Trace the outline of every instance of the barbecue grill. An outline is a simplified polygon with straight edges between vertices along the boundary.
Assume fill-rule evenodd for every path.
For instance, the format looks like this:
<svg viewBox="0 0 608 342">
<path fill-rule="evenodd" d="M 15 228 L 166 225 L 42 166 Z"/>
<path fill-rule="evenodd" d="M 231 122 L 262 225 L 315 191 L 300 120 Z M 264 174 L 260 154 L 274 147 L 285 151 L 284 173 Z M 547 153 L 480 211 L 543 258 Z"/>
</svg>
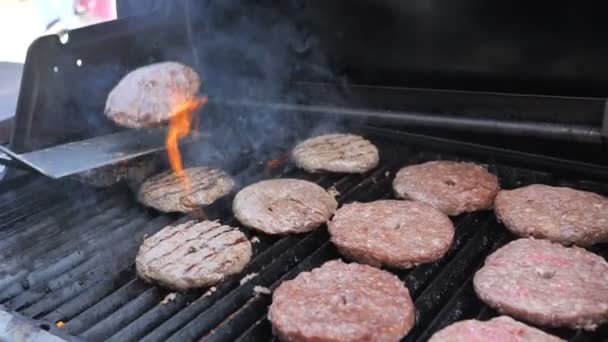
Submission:
<svg viewBox="0 0 608 342">
<path fill-rule="evenodd" d="M 0 185 L 0 339 L 185 341 L 201 339 L 207 341 L 262 341 L 274 339 L 266 313 L 272 297 L 267 295 L 283 281 L 340 256 L 331 243 L 325 226 L 309 233 L 279 237 L 262 235 L 240 227 L 253 240 L 254 256 L 244 271 L 211 288 L 179 293 L 145 283 L 135 275 L 134 259 L 143 238 L 186 216 L 166 214 L 142 207 L 125 183 L 97 190 L 62 176 L 144 154 L 152 154 L 162 159 L 163 130 L 128 132 L 109 123 L 102 114 L 106 94 L 119 78 L 134 67 L 161 60 L 177 60 L 196 66 L 201 72 L 210 102 L 199 114 L 203 133 L 182 144 L 187 162 L 222 167 L 235 176 L 241 187 L 264 178 L 302 178 L 336 190 L 340 204 L 393 197 L 391 186 L 393 176 L 402 166 L 440 159 L 476 161 L 487 166 L 507 189 L 534 183 L 567 186 L 608 195 L 608 168 L 602 145 L 607 132 L 602 86 L 600 70 L 585 89 L 582 75 L 567 74 L 554 87 L 542 87 L 549 78 L 533 78 L 527 89 L 512 79 L 499 89 L 494 82 L 479 78 L 474 87 L 454 87 L 450 90 L 430 89 L 411 77 L 413 88 L 396 87 L 393 79 L 377 86 L 355 86 L 331 65 L 333 34 L 324 41 L 319 32 L 334 32 L 310 17 L 328 18 L 345 7 L 294 0 L 287 5 L 257 4 L 238 7 L 183 1 L 168 9 L 141 17 L 132 17 L 69 32 L 69 37 L 41 37 L 28 51 L 11 144 L 3 147 L 13 158 L 8 177 Z M 453 219 L 457 232 L 450 250 L 441 260 L 406 270 L 390 270 L 407 284 L 416 306 L 416 324 L 405 341 L 425 341 L 438 330 L 456 321 L 470 318 L 487 319 L 497 315 L 474 295 L 472 277 L 487 255 L 514 238 L 489 211 L 460 215 Z M 363 134 L 380 148 L 380 166 L 365 174 L 309 174 L 297 169 L 285 156 L 299 139 L 330 130 Z M 544 329 L 571 341 L 593 341 L 608 336 L 608 325 L 591 332 L 563 329 Z M 231 210 L 231 197 L 205 208 L 207 217 L 238 227 Z M 345 74 L 354 80 L 370 81 L 370 56 Z M 277 39 L 245 45 L 226 39 L 238 32 L 247 40 L 263 34 Z M 434 75 L 433 83 L 446 87 L 460 76 L 446 73 Z M 365 1 L 348 1 L 351 13 L 364 10 Z M 353 41 L 342 37 L 343 57 L 353 50 Z M 591 251 L 608 258 L 608 245 L 592 246 Z M 537 90 L 547 95 L 518 94 L 510 90 Z M 267 52 L 281 48 L 272 59 L 268 60 Z M 386 10 L 395 10 L 395 3 L 387 1 Z M 377 33 L 392 28 L 378 24 Z M 331 66 L 319 72 L 322 60 Z M 377 13 L 382 6 L 366 4 Z M 206 13 L 203 21 L 192 13 Z M 347 19 L 337 25 L 349 28 Z"/>
</svg>

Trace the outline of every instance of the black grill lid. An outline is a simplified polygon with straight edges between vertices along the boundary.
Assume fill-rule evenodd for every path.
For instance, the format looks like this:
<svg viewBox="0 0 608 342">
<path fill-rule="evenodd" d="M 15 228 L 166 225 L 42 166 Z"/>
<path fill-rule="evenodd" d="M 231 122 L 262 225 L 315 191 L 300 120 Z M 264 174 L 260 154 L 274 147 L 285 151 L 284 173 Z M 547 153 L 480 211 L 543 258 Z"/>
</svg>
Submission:
<svg viewBox="0 0 608 342">
<path fill-rule="evenodd" d="M 260 12 L 277 13 L 295 23 L 294 50 L 314 56 L 317 48 L 330 57 L 332 76 L 347 77 L 352 83 L 396 86 L 543 94 L 604 97 L 608 95 L 608 67 L 604 61 L 608 55 L 604 32 L 608 29 L 602 9 L 594 6 L 559 5 L 548 8 L 545 4 L 516 1 L 493 3 L 481 0 L 467 0 L 452 4 L 441 1 L 359 0 L 328 1 L 296 0 L 282 2 L 270 1 L 231 1 L 220 4 L 203 1 L 179 0 L 151 0 L 143 4 L 136 0 L 118 0 L 118 12 L 121 17 L 169 12 L 177 3 L 188 7 L 188 13 L 196 24 L 207 25 L 225 22 L 220 13 L 238 10 L 242 15 L 264 17 Z M 299 76 L 309 79 L 327 76 L 319 73 L 303 73 Z M 268 27 L 276 23 L 264 22 Z"/>
</svg>

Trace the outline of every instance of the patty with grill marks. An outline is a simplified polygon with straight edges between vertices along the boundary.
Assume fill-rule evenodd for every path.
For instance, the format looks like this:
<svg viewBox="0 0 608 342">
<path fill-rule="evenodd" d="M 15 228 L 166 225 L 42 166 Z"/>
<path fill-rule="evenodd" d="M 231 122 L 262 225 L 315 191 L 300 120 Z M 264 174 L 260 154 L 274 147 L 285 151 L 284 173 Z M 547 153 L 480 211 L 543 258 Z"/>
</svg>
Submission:
<svg viewBox="0 0 608 342">
<path fill-rule="evenodd" d="M 309 272 L 300 273 L 295 279 L 284 282 L 274 291 L 268 317 L 272 324 L 274 334 L 282 341 L 313 341 L 317 342 L 362 341 L 393 342 L 399 341 L 410 331 L 415 321 L 414 305 L 407 288 L 399 278 L 388 272 L 370 266 L 353 263 L 348 264 L 338 260 L 332 260 Z"/>
<path fill-rule="evenodd" d="M 360 136 L 351 134 L 329 134 L 311 138 L 300 143 L 292 150 L 292 157 L 297 166 L 309 172 L 313 172 L 325 171 L 343 173 L 363 173 L 372 169 L 378 165 L 379 161 L 379 153 L 377 148 L 369 141 Z"/>
<path fill-rule="evenodd" d="M 200 207 L 209 205 L 218 199 L 230 193 L 235 185 L 234 180 L 226 173 L 222 170 L 206 167 L 192 167 L 184 170 L 182 176 L 177 175 L 171 171 L 164 172 L 156 175 L 146 180 L 140 187 L 138 197 L 140 202 L 148 206 L 164 212 L 190 212 Z M 184 180 L 185 176 L 189 180 Z"/>
<path fill-rule="evenodd" d="M 430 161 L 422 164 L 407 166 L 398 171 L 393 182 L 393 188 L 397 197 L 412 200 L 430 205 L 447 214 L 453 216 L 468 212 L 493 208 L 494 200 L 499 190 L 498 178 L 480 165 L 466 162 L 444 161 Z"/>
<path fill-rule="evenodd" d="M 145 156 L 105 166 L 82 172 L 72 176 L 72 179 L 96 187 L 108 187 L 124 180 L 131 186 L 136 189 L 143 181 L 143 180 L 155 172 L 158 166 L 156 159 L 152 157 Z"/>
<path fill-rule="evenodd" d="M 241 272 L 252 256 L 252 250 L 251 243 L 243 233 L 236 228 L 220 224 L 216 221 L 197 221 L 193 220 L 180 224 L 167 226 L 152 236 L 145 239 L 136 257 L 136 267 L 138 275 L 146 281 L 156 283 L 175 290 L 184 290 L 211 286 L 219 283 L 227 276 Z"/>
<path fill-rule="evenodd" d="M 481 300 L 501 313 L 538 325 L 556 327 L 582 328 L 586 330 L 595 330 L 597 326 L 608 321 L 608 262 L 601 257 L 579 247 L 566 247 L 558 243 L 530 238 L 526 238 L 513 241 L 499 249 L 487 258 L 483 267 L 476 272 L 473 281 L 475 291 Z"/>
<path fill-rule="evenodd" d="M 445 328 L 435 333 L 429 340 L 429 342 L 485 342 L 489 341 L 498 342 L 559 342 L 564 340 L 552 335 L 546 333 L 538 329 L 517 321 L 507 316 L 500 316 L 487 321 L 471 320 L 460 321 L 452 324 Z"/>
<path fill-rule="evenodd" d="M 201 82 L 200 78 L 196 71 L 189 67 L 180 63 L 170 61 L 152 64 L 135 69 L 122 78 L 119 82 L 110 92 L 106 101 L 105 110 L 105 115 L 119 125 L 131 128 L 141 128 L 158 126 L 164 124 L 169 120 L 174 108 L 195 97 L 200 88 Z"/>
<path fill-rule="evenodd" d="M 585 246 L 608 241 L 608 198 L 594 193 L 563 187 L 556 187 L 540 184 L 535 184 L 512 190 L 503 190 L 498 193 L 495 202 L 495 212 L 498 218 L 509 230 L 517 235 L 525 237 L 530 236 L 547 239 L 567 245 L 575 244 Z"/>
<path fill-rule="evenodd" d="M 268 234 L 277 234 L 300 233 L 311 231 L 327 221 L 333 214 L 338 206 L 334 196 L 318 185 L 308 181 L 296 179 L 274 179 L 272 180 L 265 180 L 248 186 L 238 192 L 233 201 L 233 211 L 238 220 L 244 225 Z"/>
<path fill-rule="evenodd" d="M 392 200 L 379 200 L 372 202 L 347 204 L 338 209 L 333 218 L 328 224 L 331 239 L 341 253 L 353 260 L 378 267 L 385 266 L 404 269 L 420 264 L 434 261 L 442 257 L 451 246 L 454 234 L 454 227 L 448 216 L 430 206 L 412 201 Z"/>
</svg>

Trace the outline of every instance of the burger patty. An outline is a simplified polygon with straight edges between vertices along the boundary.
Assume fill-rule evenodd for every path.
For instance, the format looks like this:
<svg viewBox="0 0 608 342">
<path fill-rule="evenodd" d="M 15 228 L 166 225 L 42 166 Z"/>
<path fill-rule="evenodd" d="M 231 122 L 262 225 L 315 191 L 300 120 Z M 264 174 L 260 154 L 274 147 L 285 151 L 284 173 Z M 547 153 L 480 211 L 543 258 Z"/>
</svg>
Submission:
<svg viewBox="0 0 608 342">
<path fill-rule="evenodd" d="M 315 172 L 324 171 L 346 173 L 362 173 L 370 170 L 377 166 L 379 161 L 379 156 L 378 149 L 369 141 L 360 136 L 349 134 L 328 134 L 308 139 L 297 145 L 292 152 L 292 156 L 297 166 L 309 172 Z"/>
<path fill-rule="evenodd" d="M 434 261 L 442 257 L 448 250 L 451 245 L 454 234 L 454 228 L 450 219 L 443 213 L 430 206 L 412 201 L 388 200 L 380 200 L 368 203 L 353 203 L 342 206 L 328 224 L 332 242 L 336 245 L 340 252 L 353 260 L 375 266 L 389 266 L 397 268 L 408 268 L 420 264 Z"/>
<path fill-rule="evenodd" d="M 499 183 L 497 177 L 489 172 L 482 166 L 466 162 L 442 161 L 434 161 L 421 164 L 404 167 L 397 174 L 393 182 L 393 189 L 398 197 L 412 200 L 430 205 L 449 215 L 458 215 L 463 213 L 492 208 L 495 197 L 499 190 Z"/>
<path fill-rule="evenodd" d="M 535 184 L 513 190 L 501 190 L 495 200 L 495 211 L 499 220 L 503 222 L 508 229 L 517 235 L 525 237 L 530 236 L 547 239 L 567 245 L 574 244 L 585 246 L 608 241 L 608 198 L 594 193 L 563 187 L 555 187 L 539 184 Z"/>
<path fill-rule="evenodd" d="M 271 180 L 265 180 L 248 186 L 238 192 L 233 201 L 233 211 L 237 219 L 245 226 L 270 234 L 301 233 L 313 230 L 329 220 L 337 208 L 337 203 L 334 197 L 317 184 L 307 181 L 296 179 L 275 179 Z"/>
<path fill-rule="evenodd" d="M 496 251 L 487 258 L 484 265 L 474 276 L 475 291 L 483 301 L 500 312 L 535 324 L 556 327 L 582 328 L 588 330 L 593 330 L 600 324 L 608 321 L 608 263 L 601 257 L 578 247 L 568 247 L 545 240 L 527 238 L 513 241 Z"/>
<path fill-rule="evenodd" d="M 454 323 L 434 334 L 429 340 L 429 342 L 485 342 L 489 341 L 496 342 L 559 342 L 564 340 L 546 333 L 540 330 L 517 321 L 507 316 L 500 316 L 487 321 L 467 320 Z"/>
<path fill-rule="evenodd" d="M 234 180 L 226 173 L 223 170 L 206 167 L 193 167 L 184 169 L 182 177 L 177 175 L 171 171 L 164 172 L 156 175 L 146 180 L 141 186 L 139 190 L 139 201 L 148 206 L 164 212 L 190 212 L 202 206 L 210 205 L 218 199 L 230 193 L 235 185 Z"/>
<path fill-rule="evenodd" d="M 227 276 L 240 272 L 251 259 L 252 251 L 251 243 L 244 234 L 237 229 L 229 226 L 223 225 L 216 221 L 204 221 L 200 222 L 193 220 L 177 225 L 167 226 L 149 238 L 145 239 L 136 258 L 136 269 L 140 277 L 149 282 L 153 282 L 172 289 L 181 290 L 211 286 L 218 283 Z"/>
<path fill-rule="evenodd" d="M 137 187 L 142 183 L 144 179 L 154 173 L 158 167 L 155 159 L 148 156 L 122 162 L 116 164 L 108 165 L 79 173 L 73 176 L 74 180 L 96 187 L 107 187 L 125 180 L 132 186 Z"/>
<path fill-rule="evenodd" d="M 119 125 L 131 128 L 140 128 L 157 126 L 166 123 L 177 106 L 195 97 L 199 90 L 201 83 L 200 78 L 196 71 L 185 65 L 175 62 L 160 62 L 141 67 L 132 71 L 122 78 L 118 84 L 111 90 L 106 101 L 105 114 L 112 120 Z"/>
<path fill-rule="evenodd" d="M 268 316 L 272 324 L 274 333 L 283 341 L 397 341 L 407 334 L 415 322 L 414 306 L 408 290 L 400 280 L 392 274 L 369 266 L 354 263 L 348 264 L 338 260 L 332 260 L 309 272 L 300 273 L 296 278 L 282 283 L 274 292 Z"/>
</svg>

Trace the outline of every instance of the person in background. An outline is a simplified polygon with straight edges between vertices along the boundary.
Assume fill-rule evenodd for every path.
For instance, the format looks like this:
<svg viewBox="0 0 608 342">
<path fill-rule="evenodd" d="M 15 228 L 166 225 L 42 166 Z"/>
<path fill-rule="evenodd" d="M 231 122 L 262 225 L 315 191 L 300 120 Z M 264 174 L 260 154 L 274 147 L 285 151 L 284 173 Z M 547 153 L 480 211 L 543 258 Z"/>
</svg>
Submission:
<svg viewBox="0 0 608 342">
<path fill-rule="evenodd" d="M 103 21 L 111 20 L 116 18 L 116 4 L 115 0 L 77 0 L 77 5 L 76 7 L 78 11 L 82 11 L 91 15 Z"/>
</svg>

